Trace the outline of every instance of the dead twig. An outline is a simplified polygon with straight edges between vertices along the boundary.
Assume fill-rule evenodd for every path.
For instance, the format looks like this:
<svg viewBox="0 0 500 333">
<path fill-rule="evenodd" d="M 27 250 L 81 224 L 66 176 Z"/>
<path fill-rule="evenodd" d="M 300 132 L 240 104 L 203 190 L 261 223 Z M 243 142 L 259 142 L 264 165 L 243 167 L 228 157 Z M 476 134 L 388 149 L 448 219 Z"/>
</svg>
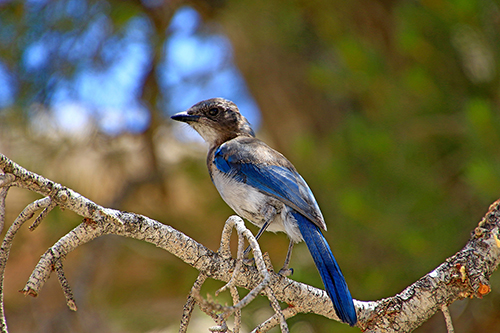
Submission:
<svg viewBox="0 0 500 333">
<path fill-rule="evenodd" d="M 8 332 L 4 309 L 4 287 L 3 282 L 5 274 L 5 269 L 13 242 L 15 235 L 23 224 L 28 220 L 33 217 L 34 213 L 39 210 L 48 206 L 50 202 L 49 196 L 35 201 L 26 206 L 22 212 L 18 216 L 8 230 L 3 240 L 0 250 L 0 330 L 3 332 Z"/>
</svg>

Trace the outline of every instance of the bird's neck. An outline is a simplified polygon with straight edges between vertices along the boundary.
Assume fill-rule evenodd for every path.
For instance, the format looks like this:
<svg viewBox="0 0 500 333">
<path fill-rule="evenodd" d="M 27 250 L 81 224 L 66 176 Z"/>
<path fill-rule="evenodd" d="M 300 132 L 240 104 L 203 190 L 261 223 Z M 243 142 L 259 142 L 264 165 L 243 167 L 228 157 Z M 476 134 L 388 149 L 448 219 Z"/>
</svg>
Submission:
<svg viewBox="0 0 500 333">
<path fill-rule="evenodd" d="M 220 136 L 213 142 L 209 143 L 210 148 L 208 149 L 214 149 L 231 140 L 235 139 L 239 137 L 255 137 L 249 133 L 234 132 L 230 132 L 226 134 L 228 135 Z"/>
</svg>

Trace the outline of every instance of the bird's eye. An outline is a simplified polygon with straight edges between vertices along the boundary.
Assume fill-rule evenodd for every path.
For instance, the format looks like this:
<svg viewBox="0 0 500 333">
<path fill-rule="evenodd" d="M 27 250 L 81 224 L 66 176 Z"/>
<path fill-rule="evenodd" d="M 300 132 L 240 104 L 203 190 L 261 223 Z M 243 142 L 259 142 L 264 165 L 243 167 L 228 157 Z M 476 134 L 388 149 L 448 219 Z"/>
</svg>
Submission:
<svg viewBox="0 0 500 333">
<path fill-rule="evenodd" d="M 208 112 L 210 116 L 215 116 L 219 113 L 219 109 L 217 108 L 210 108 Z"/>
</svg>

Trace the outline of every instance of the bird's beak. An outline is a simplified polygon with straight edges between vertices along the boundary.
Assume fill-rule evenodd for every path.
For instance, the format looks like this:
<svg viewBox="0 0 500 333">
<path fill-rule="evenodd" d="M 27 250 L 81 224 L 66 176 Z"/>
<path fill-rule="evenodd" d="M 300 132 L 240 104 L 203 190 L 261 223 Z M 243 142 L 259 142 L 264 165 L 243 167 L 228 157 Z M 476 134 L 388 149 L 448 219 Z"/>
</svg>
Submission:
<svg viewBox="0 0 500 333">
<path fill-rule="evenodd" d="M 196 122 L 201 117 L 198 115 L 193 115 L 189 114 L 185 111 L 184 111 L 171 116 L 171 119 L 178 121 L 189 123 L 192 122 Z"/>
</svg>

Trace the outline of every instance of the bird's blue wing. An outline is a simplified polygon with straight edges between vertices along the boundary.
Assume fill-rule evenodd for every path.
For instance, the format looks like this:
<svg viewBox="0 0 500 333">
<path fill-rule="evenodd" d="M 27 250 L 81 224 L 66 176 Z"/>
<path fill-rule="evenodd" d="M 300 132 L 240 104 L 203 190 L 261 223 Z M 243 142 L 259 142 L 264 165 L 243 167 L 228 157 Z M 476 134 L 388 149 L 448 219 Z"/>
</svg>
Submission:
<svg viewBox="0 0 500 333">
<path fill-rule="evenodd" d="M 244 183 L 257 189 L 261 192 L 272 196 L 294 209 L 306 217 L 312 222 L 321 228 L 326 229 L 321 213 L 314 197 L 307 184 L 294 168 L 274 163 L 272 158 L 273 154 L 277 154 L 281 155 L 259 141 L 254 141 L 254 147 L 238 147 L 238 149 L 224 144 L 215 151 L 214 156 L 214 163 L 219 171 L 229 174 L 236 179 Z M 259 148 L 261 153 L 259 155 L 253 148 Z M 267 159 L 261 157 L 266 155 Z"/>
</svg>

